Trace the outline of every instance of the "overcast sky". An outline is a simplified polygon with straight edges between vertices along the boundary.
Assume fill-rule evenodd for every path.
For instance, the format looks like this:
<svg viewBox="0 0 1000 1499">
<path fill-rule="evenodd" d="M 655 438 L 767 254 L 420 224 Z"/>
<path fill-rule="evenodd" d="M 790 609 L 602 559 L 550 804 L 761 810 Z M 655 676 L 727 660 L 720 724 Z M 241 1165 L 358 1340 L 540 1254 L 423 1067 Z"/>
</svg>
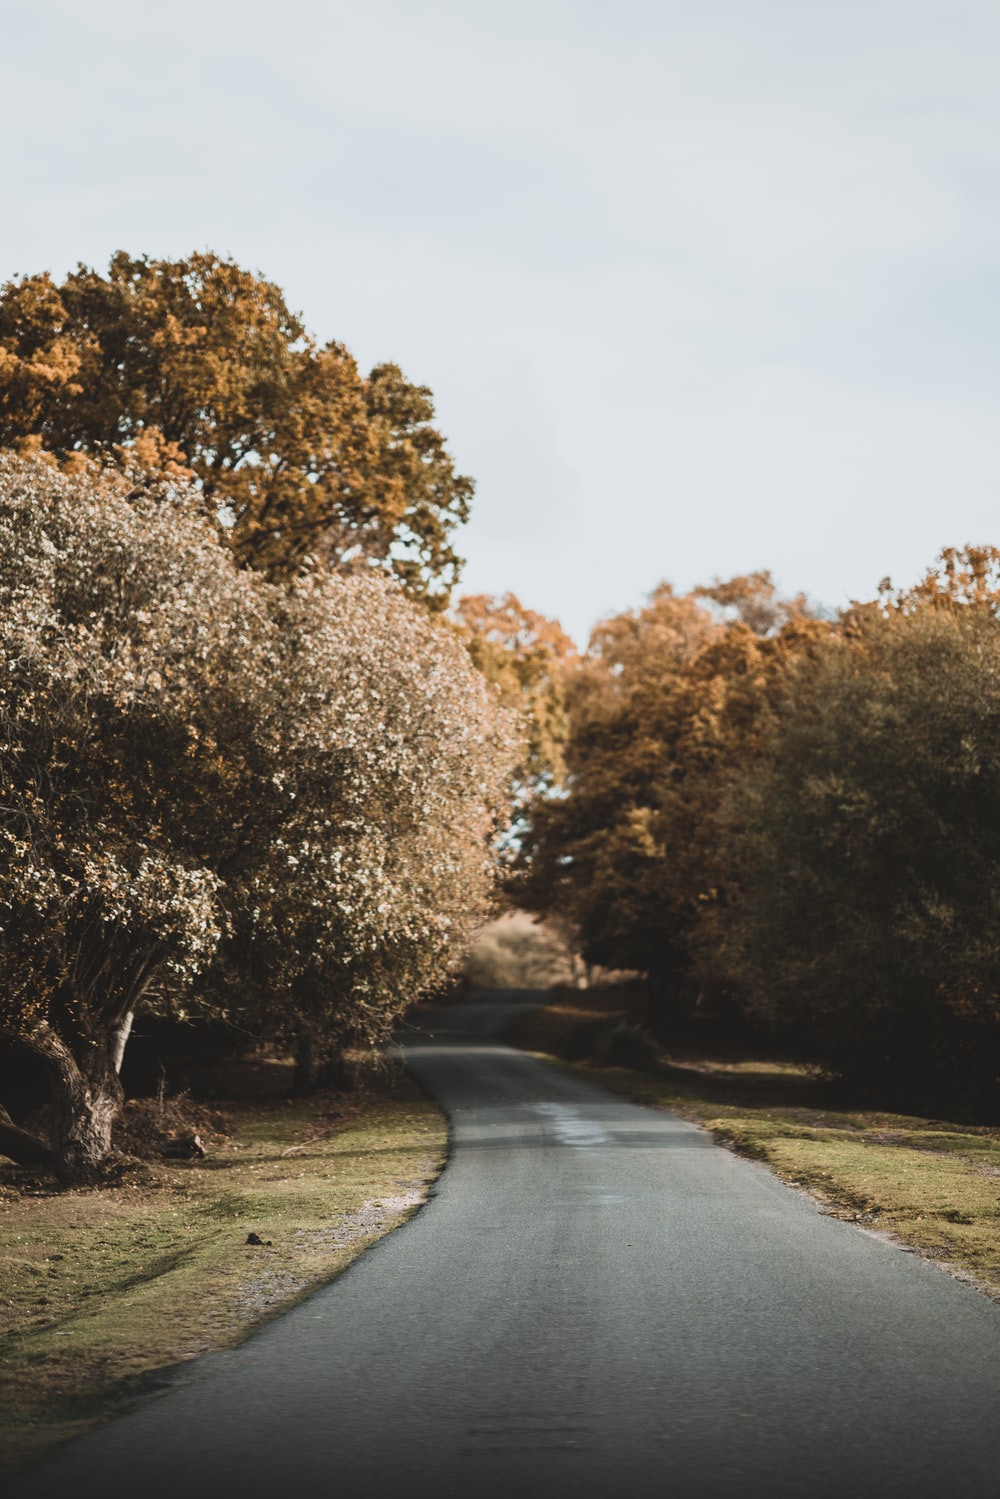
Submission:
<svg viewBox="0 0 1000 1499">
<path fill-rule="evenodd" d="M 165 257 L 209 247 L 277 280 L 316 335 L 344 340 L 365 367 L 390 358 L 435 392 L 440 422 L 460 467 L 478 480 L 474 517 L 463 537 L 468 590 L 516 593 L 584 638 L 598 616 L 637 604 L 664 577 L 681 586 L 768 566 L 783 587 L 834 605 L 870 595 L 883 575 L 911 582 L 944 544 L 1000 540 L 1000 4 L 986 0 L 382 0 L 140 4 L 0 0 L 0 105 L 5 145 L 0 185 L 0 275 L 107 262 L 115 248 Z"/>
</svg>

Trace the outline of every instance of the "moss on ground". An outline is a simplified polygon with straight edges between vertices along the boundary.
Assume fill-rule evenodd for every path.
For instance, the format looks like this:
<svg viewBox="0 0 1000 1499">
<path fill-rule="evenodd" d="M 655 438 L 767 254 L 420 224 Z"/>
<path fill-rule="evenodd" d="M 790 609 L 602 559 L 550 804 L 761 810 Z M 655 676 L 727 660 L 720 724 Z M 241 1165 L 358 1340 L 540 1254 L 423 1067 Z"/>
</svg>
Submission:
<svg viewBox="0 0 1000 1499">
<path fill-rule="evenodd" d="M 9 1469 L 113 1412 L 166 1368 L 211 1349 L 234 1346 L 256 1326 L 339 1274 L 364 1248 L 411 1216 L 444 1163 L 447 1141 L 446 1121 L 407 1078 L 398 1076 L 355 1096 L 274 1101 L 216 1111 L 207 1159 L 140 1167 L 112 1187 L 60 1190 L 52 1180 L 9 1166 L 0 1166 L 0 1469 Z M 265 1243 L 248 1245 L 250 1232 Z"/>
<path fill-rule="evenodd" d="M 886 1235 L 927 1256 L 1000 1301 L 1000 1129 L 838 1104 L 833 1086 L 803 1066 L 781 1061 L 662 1058 L 659 1064 L 643 1072 L 567 1058 L 566 1036 L 570 1033 L 569 1052 L 577 1050 L 571 1006 L 537 1011 L 518 1022 L 510 1037 L 516 1044 L 559 1061 L 590 1080 L 646 1104 L 675 1112 L 709 1130 L 719 1142 L 769 1167 L 787 1182 L 811 1193 L 830 1214 Z M 593 1030 L 593 1010 L 586 1023 Z"/>
</svg>

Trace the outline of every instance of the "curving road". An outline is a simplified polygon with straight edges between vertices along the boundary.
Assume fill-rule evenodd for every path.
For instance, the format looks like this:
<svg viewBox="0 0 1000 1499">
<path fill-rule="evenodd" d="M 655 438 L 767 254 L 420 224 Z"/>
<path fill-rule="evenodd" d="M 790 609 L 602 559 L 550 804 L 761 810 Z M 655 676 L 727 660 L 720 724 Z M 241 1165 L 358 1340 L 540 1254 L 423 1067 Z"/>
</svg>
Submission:
<svg viewBox="0 0 1000 1499">
<path fill-rule="evenodd" d="M 1000 1491 L 1000 1309 L 923 1261 L 818 1213 L 811 1202 L 685 1123 L 612 1097 L 491 1039 L 512 1009 L 501 1000 L 438 1011 L 406 1043 L 407 1064 L 452 1117 L 453 1153 L 432 1200 L 411 1222 L 363 1256 L 338 1281 L 233 1351 L 193 1364 L 130 1414 L 67 1447 L 13 1490 L 8 1498 L 203 1499 L 328 1495 L 341 1499 L 513 1499 L 517 1496 L 652 1499 L 808 1499 L 994 1499 Z"/>
</svg>

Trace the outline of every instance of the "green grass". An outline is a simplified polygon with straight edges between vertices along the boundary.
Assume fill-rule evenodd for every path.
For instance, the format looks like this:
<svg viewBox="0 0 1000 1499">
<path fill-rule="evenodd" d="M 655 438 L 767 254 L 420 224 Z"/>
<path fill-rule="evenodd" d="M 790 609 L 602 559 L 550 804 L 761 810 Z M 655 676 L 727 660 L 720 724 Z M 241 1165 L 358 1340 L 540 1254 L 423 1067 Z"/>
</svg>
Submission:
<svg viewBox="0 0 1000 1499">
<path fill-rule="evenodd" d="M 0 1471 L 9 1469 L 113 1412 L 160 1371 L 211 1349 L 234 1346 L 254 1328 L 341 1272 L 359 1252 L 412 1215 L 443 1165 L 448 1138 L 443 1116 L 403 1077 L 345 1101 L 332 1096 L 234 1107 L 221 1115 L 205 1161 L 162 1163 L 110 1187 L 61 1190 L 52 1182 L 11 1166 L 0 1170 Z M 247 1246 L 250 1231 L 269 1243 Z"/>
<path fill-rule="evenodd" d="M 565 1057 L 579 1046 L 572 1007 L 559 1006 L 536 1012 L 518 1023 L 510 1038 L 517 1044 L 559 1061 L 592 1081 L 652 1106 L 671 1110 L 709 1130 L 719 1142 L 771 1168 L 779 1177 L 813 1195 L 830 1214 L 886 1235 L 944 1265 L 948 1269 L 1000 1301 L 1000 1129 L 843 1105 L 829 1083 L 803 1067 L 780 1061 L 665 1057 L 645 1073 Z M 589 1010 L 586 1022 L 593 1034 L 594 1012 Z"/>
</svg>

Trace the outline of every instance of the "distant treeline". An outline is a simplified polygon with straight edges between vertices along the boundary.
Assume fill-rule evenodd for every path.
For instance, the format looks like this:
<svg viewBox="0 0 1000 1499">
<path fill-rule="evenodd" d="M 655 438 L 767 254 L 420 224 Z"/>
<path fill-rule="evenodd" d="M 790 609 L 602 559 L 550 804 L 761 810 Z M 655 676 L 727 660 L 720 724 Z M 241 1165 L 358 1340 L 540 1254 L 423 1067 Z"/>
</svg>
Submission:
<svg viewBox="0 0 1000 1499">
<path fill-rule="evenodd" d="M 836 619 L 815 617 L 803 598 L 782 601 L 764 572 L 680 595 L 664 584 L 643 610 L 614 617 L 597 628 L 585 658 L 562 670 L 560 685 L 567 706 L 566 774 L 556 792 L 538 796 L 528 810 L 514 887 L 520 904 L 572 922 L 587 961 L 647 973 L 655 1022 L 662 1027 L 691 1010 L 740 1016 L 768 1029 L 805 1057 L 849 1079 L 997 1104 L 1000 1067 L 1000 552 L 973 548 L 946 552 L 918 586 L 901 593 L 886 583 L 875 601 L 851 607 Z"/>
</svg>

